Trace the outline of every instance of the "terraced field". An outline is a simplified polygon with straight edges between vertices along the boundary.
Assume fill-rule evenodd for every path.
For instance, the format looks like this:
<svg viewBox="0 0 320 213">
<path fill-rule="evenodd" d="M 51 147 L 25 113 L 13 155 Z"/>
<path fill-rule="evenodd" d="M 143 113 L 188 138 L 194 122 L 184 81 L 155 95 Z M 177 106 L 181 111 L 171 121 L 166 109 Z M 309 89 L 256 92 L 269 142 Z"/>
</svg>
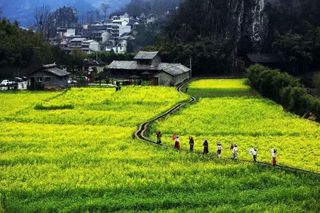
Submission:
<svg viewBox="0 0 320 213">
<path fill-rule="evenodd" d="M 239 146 L 239 157 L 242 159 L 252 159 L 247 150 L 253 147 L 257 148 L 259 152 L 259 160 L 265 162 L 270 162 L 271 157 L 270 148 L 277 148 L 279 154 L 278 159 L 280 164 L 313 171 L 320 172 L 320 144 L 320 124 L 300 118 L 292 114 L 283 111 L 282 107 L 269 100 L 264 99 L 257 96 L 245 85 L 245 80 L 202 80 L 193 82 L 189 87 L 189 92 L 197 94 L 204 94 L 206 98 L 202 98 L 195 104 L 169 118 L 165 122 L 160 121 L 153 129 L 160 129 L 164 134 L 166 144 L 172 144 L 172 135 L 175 134 L 182 136 L 182 145 L 186 150 L 188 147 L 188 136 L 194 136 L 196 140 L 196 150 L 202 150 L 202 140 L 208 139 L 210 143 L 212 152 L 215 152 L 217 140 L 223 143 L 224 151 L 224 157 L 231 157 L 229 146 L 235 143 Z"/>
<path fill-rule="evenodd" d="M 177 93 L 174 88 L 152 87 L 125 87 L 116 94 L 113 89 L 85 88 L 73 89 L 64 92 L 46 92 L 0 93 L 0 212 L 136 212 L 141 211 L 170 212 L 228 212 L 243 211 L 298 212 L 319 212 L 320 181 L 318 176 L 275 170 L 248 163 L 220 161 L 211 156 L 201 156 L 186 152 L 178 153 L 171 149 L 150 145 L 131 138 L 138 124 L 170 108 L 177 102 L 187 99 L 187 96 Z M 182 126 L 179 122 L 174 129 Z M 166 133 L 170 136 L 169 127 Z"/>
</svg>

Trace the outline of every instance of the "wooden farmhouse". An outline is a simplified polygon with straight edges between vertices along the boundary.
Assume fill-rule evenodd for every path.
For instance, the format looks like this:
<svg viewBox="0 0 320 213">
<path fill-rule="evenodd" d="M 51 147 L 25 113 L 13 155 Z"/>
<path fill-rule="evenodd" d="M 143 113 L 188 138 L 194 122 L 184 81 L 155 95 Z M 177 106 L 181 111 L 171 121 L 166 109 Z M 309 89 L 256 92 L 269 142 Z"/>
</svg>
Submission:
<svg viewBox="0 0 320 213">
<path fill-rule="evenodd" d="M 63 89 L 68 87 L 68 80 L 70 73 L 65 70 L 58 68 L 56 64 L 49 64 L 47 65 L 43 65 L 39 70 L 35 71 L 29 75 L 29 89 L 34 90 L 50 90 Z"/>
<path fill-rule="evenodd" d="M 162 63 L 158 52 L 152 52 L 140 51 L 134 58 L 134 60 L 130 61 L 113 61 L 108 67 L 109 74 L 110 79 L 119 82 L 141 83 L 143 81 L 147 81 L 151 84 L 156 85 L 170 86 L 174 86 L 179 84 L 191 77 L 191 69 L 181 64 L 175 63 Z"/>
</svg>

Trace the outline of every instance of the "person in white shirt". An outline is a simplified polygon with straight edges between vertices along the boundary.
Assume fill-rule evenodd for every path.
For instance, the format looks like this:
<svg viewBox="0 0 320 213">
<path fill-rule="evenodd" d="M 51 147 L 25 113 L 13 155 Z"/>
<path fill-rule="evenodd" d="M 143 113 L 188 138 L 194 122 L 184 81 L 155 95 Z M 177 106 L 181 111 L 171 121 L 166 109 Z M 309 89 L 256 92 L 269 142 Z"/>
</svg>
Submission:
<svg viewBox="0 0 320 213">
<path fill-rule="evenodd" d="M 237 160 L 238 156 L 238 148 L 236 144 L 233 146 L 232 152 L 233 156 L 232 158 L 233 160 Z"/>
<path fill-rule="evenodd" d="M 258 152 L 256 148 L 251 148 L 249 151 L 249 155 L 250 153 L 253 157 L 253 161 L 256 162 L 257 158 Z"/>
<path fill-rule="evenodd" d="M 218 143 L 217 146 L 217 157 L 220 158 L 221 158 L 222 152 L 222 147 L 221 143 Z"/>
</svg>

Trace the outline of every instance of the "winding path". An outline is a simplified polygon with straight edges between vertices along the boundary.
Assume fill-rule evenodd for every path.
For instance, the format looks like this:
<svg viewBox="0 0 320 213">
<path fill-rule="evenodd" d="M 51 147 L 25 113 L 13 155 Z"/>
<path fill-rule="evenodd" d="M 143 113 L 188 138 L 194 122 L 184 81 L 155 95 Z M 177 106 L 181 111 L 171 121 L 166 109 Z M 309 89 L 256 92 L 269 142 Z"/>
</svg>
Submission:
<svg viewBox="0 0 320 213">
<path fill-rule="evenodd" d="M 190 97 L 190 99 L 186 101 L 181 102 L 177 104 L 173 107 L 167 111 L 145 122 L 141 124 L 140 124 L 138 129 L 135 133 L 135 138 L 137 138 L 146 142 L 152 143 L 156 144 L 156 142 L 151 140 L 151 139 L 144 135 L 147 132 L 148 128 L 152 123 L 169 115 L 174 113 L 183 107 L 188 104 L 194 103 L 196 100 L 196 98 L 194 97 Z M 190 82 L 191 81 L 186 81 L 177 86 L 177 90 L 181 93 L 183 93 L 182 90 L 184 86 Z"/>
<path fill-rule="evenodd" d="M 183 107 L 189 104 L 195 103 L 198 100 L 194 97 L 189 95 L 190 99 L 179 103 L 174 106 L 170 109 L 163 113 L 139 125 L 138 130 L 134 133 L 134 137 L 141 140 L 142 141 L 158 145 L 159 146 L 161 146 L 170 147 L 164 144 L 158 144 L 147 136 L 146 135 L 147 132 L 150 125 L 155 122 L 172 114 L 173 114 L 179 110 Z M 301 169 L 282 165 L 273 166 L 270 164 L 263 162 L 255 162 L 247 160 L 239 160 L 239 159 L 236 161 L 240 162 L 253 163 L 260 166 L 283 170 L 295 173 L 301 173 L 314 175 L 320 177 L 320 173 L 315 172 Z M 195 79 L 191 79 L 182 83 L 177 86 L 177 91 L 181 93 L 183 93 L 182 88 L 186 85 Z M 228 160 L 225 158 L 221 160 Z M 200 154 L 202 153 L 197 153 Z"/>
</svg>

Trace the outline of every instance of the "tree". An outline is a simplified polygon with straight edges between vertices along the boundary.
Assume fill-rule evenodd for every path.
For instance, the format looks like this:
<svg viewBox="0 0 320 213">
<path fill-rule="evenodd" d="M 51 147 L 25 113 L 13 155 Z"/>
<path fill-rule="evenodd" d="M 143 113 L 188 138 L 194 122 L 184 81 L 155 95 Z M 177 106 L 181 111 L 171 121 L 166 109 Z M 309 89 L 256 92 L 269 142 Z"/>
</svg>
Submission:
<svg viewBox="0 0 320 213">
<path fill-rule="evenodd" d="M 316 72 L 313 77 L 313 84 L 317 91 L 318 95 L 320 95 L 320 72 Z"/>
<path fill-rule="evenodd" d="M 29 72 L 33 71 L 38 68 L 43 64 L 51 63 L 55 62 L 59 64 L 65 63 L 64 59 L 69 57 L 63 51 L 58 48 L 50 46 L 46 41 L 44 41 L 43 37 L 40 33 L 36 33 L 32 31 L 21 30 L 17 24 L 18 23 L 11 23 L 7 20 L 3 19 L 4 20 L 0 20 L 0 78 L 10 78 L 10 77 L 27 75 Z"/>
<path fill-rule="evenodd" d="M 48 21 L 48 26 L 49 36 L 51 37 L 55 35 L 57 26 L 58 27 L 74 27 L 76 26 L 78 22 L 78 18 L 76 13 L 74 9 L 70 7 L 63 7 L 59 8 L 55 11 L 49 14 Z"/>
<path fill-rule="evenodd" d="M 103 18 L 106 19 L 108 14 L 108 11 L 110 8 L 109 4 L 105 1 L 106 2 L 101 3 L 100 8 L 100 9 L 103 14 Z"/>
<path fill-rule="evenodd" d="M 35 26 L 37 31 L 43 34 L 45 38 L 48 34 L 48 22 L 50 11 L 49 6 L 45 5 L 36 8 L 34 12 Z"/>
</svg>

